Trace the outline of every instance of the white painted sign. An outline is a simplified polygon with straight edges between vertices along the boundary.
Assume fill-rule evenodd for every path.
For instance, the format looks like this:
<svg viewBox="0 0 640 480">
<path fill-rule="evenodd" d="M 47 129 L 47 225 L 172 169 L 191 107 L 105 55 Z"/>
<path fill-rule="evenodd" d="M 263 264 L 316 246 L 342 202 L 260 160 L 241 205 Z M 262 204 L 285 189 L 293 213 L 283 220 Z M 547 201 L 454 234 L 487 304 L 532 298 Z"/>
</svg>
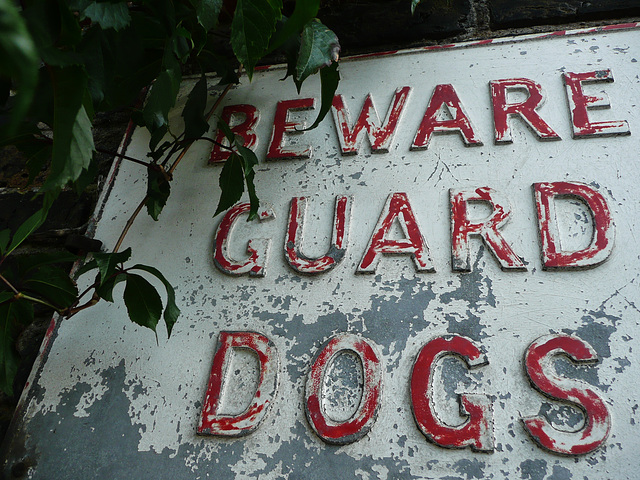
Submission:
<svg viewBox="0 0 640 480">
<path fill-rule="evenodd" d="M 136 262 L 156 265 L 176 287 L 182 315 L 169 339 L 161 332 L 159 340 L 129 322 L 123 304 L 101 304 L 57 326 L 31 386 L 5 468 L 24 460 L 31 479 L 56 478 L 251 478 L 624 479 L 636 479 L 640 446 L 638 400 L 640 315 L 638 230 L 640 125 L 640 30 L 634 25 L 475 43 L 342 60 L 341 82 L 330 114 L 316 130 L 301 132 L 317 115 L 319 85 L 310 81 L 298 96 L 279 67 L 268 68 L 229 92 L 221 114 L 261 159 L 255 178 L 261 204 L 260 220 L 246 222 L 246 202 L 213 219 L 218 196 L 217 179 L 226 150 L 198 142 L 176 171 L 171 197 L 158 222 L 141 217 L 127 238 Z M 144 192 L 143 173 L 135 163 L 121 163 L 95 234 L 110 247 Z M 148 137 L 138 129 L 126 154 L 144 159 Z M 209 135 L 224 141 L 214 125 Z"/>
</svg>

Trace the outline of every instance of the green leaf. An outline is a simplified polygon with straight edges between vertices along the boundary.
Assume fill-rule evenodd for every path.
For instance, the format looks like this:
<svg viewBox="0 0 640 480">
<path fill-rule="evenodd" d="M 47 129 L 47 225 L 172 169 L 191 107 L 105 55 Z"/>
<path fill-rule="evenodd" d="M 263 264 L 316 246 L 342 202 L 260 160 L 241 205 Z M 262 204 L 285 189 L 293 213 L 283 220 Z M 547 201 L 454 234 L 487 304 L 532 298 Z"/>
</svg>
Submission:
<svg viewBox="0 0 640 480">
<path fill-rule="evenodd" d="M 78 256 L 68 252 L 55 252 L 51 253 L 32 253 L 28 255 L 23 255 L 18 258 L 19 269 L 26 274 L 30 272 L 31 270 L 40 268 L 44 266 L 55 264 L 67 264 L 72 263 L 78 259 Z"/>
<path fill-rule="evenodd" d="M 10 120 L 7 130 L 12 133 L 25 116 L 33 98 L 37 83 L 40 60 L 33 40 L 27 29 L 26 24 L 12 0 L 0 0 L 0 76 L 15 79 L 18 91 L 12 111 Z"/>
<path fill-rule="evenodd" d="M 48 266 L 44 266 L 34 271 L 29 278 L 24 281 L 24 289 L 28 292 L 33 292 L 46 301 L 61 308 L 66 308 L 72 305 L 75 301 L 78 295 L 77 287 L 64 270 L 58 267 Z"/>
<path fill-rule="evenodd" d="M 12 252 L 31 234 L 44 223 L 49 209 L 44 208 L 39 210 L 30 217 L 17 229 L 7 250 L 6 255 L 8 255 Z"/>
<path fill-rule="evenodd" d="M 51 3 L 57 3 L 59 12 L 60 24 L 60 31 L 56 39 L 56 45 L 63 47 L 75 46 L 81 41 L 82 31 L 77 17 L 70 9 L 66 1 L 60 0 Z"/>
<path fill-rule="evenodd" d="M 12 292 L 8 291 L 3 291 L 1 292 L 0 293 L 0 304 L 4 303 L 9 300 L 13 298 L 16 295 Z"/>
<path fill-rule="evenodd" d="M 126 1 L 117 3 L 107 2 L 94 2 L 88 5 L 83 12 L 85 16 L 90 18 L 94 22 L 98 24 L 105 30 L 111 28 L 117 31 L 126 27 L 131 23 L 131 18 Z"/>
<path fill-rule="evenodd" d="M 17 335 L 17 330 L 14 319 L 13 306 L 15 302 L 6 303 L 0 304 L 0 388 L 6 395 L 12 395 L 13 391 L 13 381 L 18 368 L 19 358 L 15 348 L 15 342 Z"/>
<path fill-rule="evenodd" d="M 185 124 L 185 139 L 193 139 L 201 137 L 209 129 L 209 125 L 205 118 L 204 112 L 206 107 L 207 97 L 207 83 L 206 78 L 203 73 L 189 94 L 184 108 L 182 114 Z"/>
<path fill-rule="evenodd" d="M 224 120 L 220 119 L 219 119 L 217 123 L 217 127 L 222 130 L 225 135 L 225 136 L 232 146 L 235 142 L 235 136 L 230 127 Z"/>
<path fill-rule="evenodd" d="M 143 117 L 148 128 L 152 133 L 157 129 L 168 125 L 168 113 L 175 102 L 177 91 L 175 88 L 174 75 L 170 72 L 165 70 L 161 72 L 154 84 L 149 95 L 148 100 L 143 110 Z"/>
<path fill-rule="evenodd" d="M 147 153 L 147 156 L 151 157 L 155 162 L 159 161 L 164 155 L 167 150 L 175 144 L 169 141 L 165 141 L 153 151 Z M 154 135 L 160 131 L 161 129 L 154 133 Z"/>
<path fill-rule="evenodd" d="M 321 107 L 318 116 L 312 125 L 305 130 L 310 130 L 316 128 L 325 117 L 329 111 L 331 107 L 333 99 L 339 83 L 340 77 L 338 70 L 338 63 L 336 62 L 329 67 L 322 68 L 320 71 L 321 87 Z"/>
<path fill-rule="evenodd" d="M 63 188 L 67 183 L 77 181 L 85 170 L 89 170 L 95 149 L 93 139 L 92 126 L 84 106 L 81 106 L 70 129 L 66 131 L 67 126 L 63 127 L 62 133 L 54 127 L 55 133 L 51 168 L 51 172 L 45 184 L 45 188 Z M 60 140 L 61 136 L 66 138 Z"/>
<path fill-rule="evenodd" d="M 160 296 L 154 287 L 145 279 L 141 276 L 134 274 L 128 274 L 126 280 L 126 284 L 123 297 L 130 319 L 137 324 L 151 329 L 155 332 L 156 328 L 162 312 L 162 304 Z"/>
<path fill-rule="evenodd" d="M 94 269 L 98 268 L 98 264 L 95 258 L 94 258 L 80 267 L 76 272 L 76 277 L 79 277 L 85 273 L 86 273 Z"/>
<path fill-rule="evenodd" d="M 226 57 L 215 53 L 211 50 L 216 48 L 210 38 L 205 47 L 197 57 L 204 72 L 216 72 L 217 77 L 220 77 L 219 84 L 224 85 L 231 83 L 235 84 L 239 82 L 238 76 L 234 67 L 230 60 L 233 57 Z"/>
<path fill-rule="evenodd" d="M 260 204 L 259 199 L 256 193 L 255 188 L 254 180 L 255 172 L 251 171 L 245 175 L 245 180 L 250 201 L 250 209 L 247 221 L 250 221 L 254 219 L 258 218 L 258 211 Z"/>
<path fill-rule="evenodd" d="M 61 0 L 55 1 L 34 0 L 22 3 L 27 7 L 22 12 L 34 41 L 40 57 L 48 66 L 57 66 L 80 65 L 80 60 L 75 53 L 75 46 L 81 41 L 82 33 L 77 16 L 70 10 L 65 2 Z"/>
<path fill-rule="evenodd" d="M 320 68 L 330 66 L 333 62 L 337 62 L 339 57 L 340 49 L 339 41 L 335 33 L 322 24 L 319 20 L 313 19 L 305 25 L 302 35 L 300 50 L 296 67 L 296 79 L 301 83 L 309 76 L 317 72 Z"/>
<path fill-rule="evenodd" d="M 101 28 L 90 28 L 83 36 L 81 43 L 77 50 L 78 55 L 81 59 L 88 76 L 88 89 L 94 104 L 97 108 L 105 98 L 106 80 L 106 68 L 108 68 L 103 52 L 103 41 L 107 42 Z"/>
<path fill-rule="evenodd" d="M 116 285 L 127 279 L 127 274 L 123 273 L 112 276 L 106 280 L 103 285 L 98 287 L 96 290 L 97 294 L 102 298 L 107 301 L 112 302 L 114 301 L 113 296 L 113 290 Z"/>
<path fill-rule="evenodd" d="M 103 40 L 101 44 L 103 59 L 102 64 L 104 80 L 103 92 L 105 97 L 99 108 L 109 110 L 131 105 L 140 94 L 140 90 L 157 78 L 162 67 L 162 60 L 165 46 L 163 41 L 157 48 L 150 44 L 154 38 L 160 38 L 164 31 L 161 25 L 151 21 L 148 15 L 131 11 L 132 22 L 129 27 L 117 32 L 112 29 L 102 32 Z M 94 71 L 87 69 L 90 77 L 94 76 Z"/>
<path fill-rule="evenodd" d="M 81 173 L 77 180 L 74 183 L 74 189 L 78 195 L 82 194 L 85 190 L 88 187 L 95 181 L 98 176 L 98 162 L 93 158 L 86 169 L 81 171 Z"/>
<path fill-rule="evenodd" d="M 149 168 L 148 173 L 147 196 L 146 205 L 148 213 L 156 222 L 170 194 L 170 183 L 166 177 L 164 172 L 156 168 Z"/>
<path fill-rule="evenodd" d="M 301 82 L 298 81 L 296 77 L 296 69 L 301 43 L 301 35 L 291 36 L 282 46 L 280 50 L 284 53 L 287 63 L 287 70 L 284 77 L 280 80 L 284 80 L 290 76 L 292 76 L 297 89 L 299 93 L 301 86 Z"/>
<path fill-rule="evenodd" d="M 15 342 L 19 333 L 18 325 L 26 325 L 33 321 L 33 307 L 31 303 L 25 300 L 0 303 L 0 389 L 10 396 L 13 392 L 13 381 L 18 368 L 19 361 L 19 357 L 15 348 Z"/>
<path fill-rule="evenodd" d="M 182 77 L 179 63 L 175 57 L 170 41 L 164 52 L 162 70 L 155 81 L 148 96 L 147 102 L 143 110 L 143 116 L 146 126 L 152 134 L 158 129 L 168 126 L 168 114 L 170 109 L 174 106 L 179 90 Z M 156 146 L 161 138 L 151 137 Z"/>
<path fill-rule="evenodd" d="M 231 43 L 233 51 L 237 58 L 244 66 L 250 80 L 252 79 L 254 68 L 258 60 L 268 52 L 270 39 L 281 16 L 282 0 L 238 0 L 231 26 Z"/>
<path fill-rule="evenodd" d="M 38 83 L 31 106 L 27 115 L 32 118 L 36 118 L 48 126 L 52 126 L 54 122 L 54 105 L 53 86 L 48 69 L 44 68 L 38 71 Z M 33 125 L 30 125 L 32 129 L 33 131 Z"/>
<path fill-rule="evenodd" d="M 27 157 L 27 169 L 29 173 L 28 183 L 32 184 L 40 173 L 42 173 L 45 166 L 51 157 L 52 153 L 52 145 L 48 143 L 40 141 L 35 141 L 28 144 L 23 144 L 18 147 L 23 154 Z"/>
<path fill-rule="evenodd" d="M 11 235 L 11 231 L 9 229 L 5 229 L 1 231 L 0 232 L 0 256 L 4 256 L 5 252 L 7 249 Z"/>
<path fill-rule="evenodd" d="M 207 32 L 216 26 L 220 12 L 222 8 L 223 2 L 222 0 L 191 0 L 192 5 L 195 5 L 197 18 L 199 23 L 204 29 Z"/>
<path fill-rule="evenodd" d="M 164 311 L 163 317 L 165 321 L 169 338 L 173 328 L 180 314 L 180 310 L 177 306 L 175 300 L 175 291 L 173 287 L 159 270 L 153 267 L 141 264 L 137 264 L 130 269 L 137 269 L 145 271 L 153 275 L 163 283 L 165 287 L 167 295 L 167 305 Z"/>
<path fill-rule="evenodd" d="M 253 151 L 242 144 L 244 140 L 236 139 L 235 145 L 240 155 L 243 162 L 243 169 L 245 174 L 252 170 L 259 163 L 257 157 Z"/>
<path fill-rule="evenodd" d="M 91 0 L 69 0 L 69 7 L 72 11 L 76 12 L 80 12 L 84 11 L 87 7 L 93 3 L 95 3 Z"/>
<path fill-rule="evenodd" d="M 163 155 L 164 151 L 161 146 L 160 151 L 156 151 L 156 149 L 161 140 L 164 138 L 168 130 L 168 125 L 163 125 L 153 131 L 149 143 L 149 148 L 151 152 L 150 156 L 157 161 Z"/>
<path fill-rule="evenodd" d="M 32 0 L 24 5 L 27 8 L 23 8 L 22 15 L 26 21 L 27 27 L 32 37 L 38 51 L 41 56 L 47 53 L 48 50 L 54 49 L 54 44 L 60 35 L 62 24 L 59 1 Z"/>
<path fill-rule="evenodd" d="M 220 174 L 219 183 L 221 190 L 221 196 L 214 216 L 229 208 L 239 201 L 244 190 L 244 173 L 241 159 L 236 152 L 232 152 L 230 156 L 226 161 Z"/>
<path fill-rule="evenodd" d="M 243 161 L 243 167 L 247 189 L 251 205 L 249 215 L 247 220 L 249 221 L 258 217 L 259 201 L 255 189 L 254 178 L 255 174 L 254 167 L 258 164 L 258 160 L 254 152 L 250 149 L 242 145 L 240 141 L 236 141 L 236 147 Z"/>
<path fill-rule="evenodd" d="M 87 83 L 87 77 L 82 68 L 78 67 L 52 68 L 54 79 L 54 134 L 53 149 L 50 174 L 44 185 L 45 189 L 50 190 L 63 188 L 67 183 L 76 181 L 84 169 L 88 168 L 95 150 L 91 128 L 91 122 L 83 105 L 84 95 Z"/>
<path fill-rule="evenodd" d="M 180 59 L 183 63 L 187 60 L 190 54 L 193 47 L 193 43 L 192 38 L 190 32 L 183 27 L 179 26 L 176 30 L 174 34 L 171 39 L 173 47 L 173 52 L 179 60 Z"/>
<path fill-rule="evenodd" d="M 123 263 L 129 259 L 131 255 L 131 248 L 128 248 L 122 252 L 112 253 L 94 253 L 93 255 L 100 272 L 100 285 L 103 285 L 115 272 L 117 265 Z"/>
<path fill-rule="evenodd" d="M 421 0 L 411 0 L 411 14 L 413 15 L 417 6 L 421 3 Z"/>
<path fill-rule="evenodd" d="M 301 31 L 307 23 L 313 19 L 317 15 L 320 5 L 320 0 L 297 0 L 295 6 L 294 11 L 290 17 L 282 24 L 281 28 L 278 28 L 271 39 L 269 51 L 272 51 L 284 45 L 289 39 L 298 37 Z"/>
</svg>

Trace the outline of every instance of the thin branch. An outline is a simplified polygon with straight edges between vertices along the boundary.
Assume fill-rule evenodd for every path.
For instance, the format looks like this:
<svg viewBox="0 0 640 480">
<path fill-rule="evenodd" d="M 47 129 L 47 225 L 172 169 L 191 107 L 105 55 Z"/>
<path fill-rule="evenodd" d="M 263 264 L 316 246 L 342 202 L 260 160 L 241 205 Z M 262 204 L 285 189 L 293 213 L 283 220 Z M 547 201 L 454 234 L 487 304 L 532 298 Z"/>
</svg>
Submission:
<svg viewBox="0 0 640 480">
<path fill-rule="evenodd" d="M 161 164 L 164 169 L 170 160 L 173 155 L 181 149 L 179 148 L 184 148 L 184 146 L 179 142 L 174 142 L 171 146 L 171 148 L 168 154 L 167 153 L 163 160 Z"/>
<path fill-rule="evenodd" d="M 45 301 L 28 295 L 18 291 L 1 273 L 0 275 L 0 279 L 13 291 L 16 296 L 15 298 L 23 298 L 32 302 L 41 304 L 46 306 L 54 310 L 59 313 L 61 310 L 57 307 Z"/>
<path fill-rule="evenodd" d="M 0 276 L 0 280 L 1 280 L 17 295 L 21 294 L 20 293 L 1 273 Z"/>
<path fill-rule="evenodd" d="M 94 148 L 100 153 L 118 157 L 127 160 L 137 163 L 146 167 L 148 167 L 150 163 L 147 163 L 141 160 L 122 154 L 104 149 L 98 147 Z"/>
<path fill-rule="evenodd" d="M 77 313 L 94 305 L 98 303 L 100 298 L 95 291 L 92 298 L 84 304 L 76 307 L 70 308 L 65 311 L 61 312 L 66 318 L 69 318 Z"/>
<path fill-rule="evenodd" d="M 139 204 L 127 222 L 114 248 L 113 252 L 116 253 L 119 249 L 132 225 L 148 199 L 148 195 L 146 195 Z M 218 107 L 230 89 L 232 88 L 233 84 L 228 84 L 216 100 L 206 117 L 206 121 L 209 121 L 211 117 Z M 186 144 L 184 148 L 170 168 L 166 172 L 167 176 L 171 177 L 172 173 L 183 158 L 191 146 L 195 142 L 192 140 Z M 241 72 L 242 66 L 241 64 L 238 70 L 238 76 Z"/>
<path fill-rule="evenodd" d="M 122 244 L 129 230 L 133 224 L 137 216 L 145 205 L 149 195 L 145 195 L 145 196 L 140 203 L 127 222 L 114 248 L 113 253 L 117 252 Z"/>
<path fill-rule="evenodd" d="M 83 297 L 93 289 L 98 287 L 98 283 L 97 281 L 85 289 L 82 293 L 78 295 L 77 299 L 74 305 L 77 305 L 82 297 Z"/>
<path fill-rule="evenodd" d="M 208 113 L 206 117 L 206 121 L 208 122 L 213 114 L 217 109 L 224 98 L 233 85 L 234 84 L 229 83 L 225 88 L 216 101 Z M 177 166 L 184 157 L 194 141 L 192 139 L 185 147 L 176 160 L 167 172 L 170 176 Z M 242 68 L 242 64 L 239 68 L 239 75 Z"/>
<path fill-rule="evenodd" d="M 18 297 L 23 298 L 32 302 L 41 304 L 50 308 L 54 310 L 58 313 L 63 312 L 60 308 L 53 305 L 43 300 L 33 297 L 30 296 L 23 293 L 18 293 Z"/>
<path fill-rule="evenodd" d="M 205 137 L 198 137 L 193 139 L 193 141 L 202 140 L 208 141 L 226 150 L 233 151 L 235 150 L 232 147 L 225 145 L 211 138 Z"/>
</svg>

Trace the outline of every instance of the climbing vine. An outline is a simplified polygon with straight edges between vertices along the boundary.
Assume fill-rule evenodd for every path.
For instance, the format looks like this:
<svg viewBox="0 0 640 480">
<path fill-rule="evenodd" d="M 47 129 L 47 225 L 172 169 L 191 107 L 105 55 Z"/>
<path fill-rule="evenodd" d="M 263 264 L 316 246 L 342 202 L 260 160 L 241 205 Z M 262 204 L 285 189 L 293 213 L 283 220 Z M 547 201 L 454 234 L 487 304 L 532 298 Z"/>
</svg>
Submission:
<svg viewBox="0 0 640 480">
<path fill-rule="evenodd" d="M 336 35 L 316 18 L 320 0 L 299 0 L 283 5 L 283 0 L 22 0 L 0 0 L 0 147 L 15 146 L 25 159 L 31 182 L 45 174 L 36 191 L 40 209 L 15 230 L 0 230 L 0 389 L 10 394 L 19 359 L 14 345 L 21 330 L 34 319 L 34 305 L 41 304 L 68 318 L 102 300 L 112 302 L 115 285 L 124 283 L 123 299 L 131 321 L 155 331 L 162 318 L 169 335 L 180 313 L 171 283 L 154 266 L 129 264 L 131 249 L 119 251 L 129 228 L 142 209 L 157 221 L 170 195 L 172 175 L 194 142 L 213 141 L 209 123 L 230 86 L 238 82 L 242 72 L 251 80 L 256 66 L 265 56 L 280 52 L 288 63 L 287 73 L 298 90 L 306 78 L 320 71 L 322 106 L 315 125 L 327 114 L 339 79 L 337 64 L 340 47 Z M 149 152 L 146 158 L 119 157 L 143 165 L 148 188 L 118 240 L 108 251 L 95 253 L 71 276 L 65 266 L 79 258 L 67 253 L 18 254 L 25 241 L 43 224 L 55 199 L 66 189 L 82 190 L 97 179 L 96 154 L 92 123 L 97 113 L 129 107 L 133 121 L 150 132 Z M 231 154 L 220 174 L 221 194 L 216 214 L 238 202 L 246 187 L 251 203 L 250 216 L 256 216 L 259 204 L 254 185 L 255 154 L 245 147 L 219 119 L 217 125 L 225 130 Z M 199 74 L 182 111 L 183 127 L 178 128 L 169 119 L 185 70 Z M 223 88 L 210 110 L 205 110 L 210 101 L 205 73 L 214 72 Z M 75 279 L 82 275 L 92 275 L 93 281 L 84 291 L 79 291 Z M 166 302 L 149 281 L 152 276 L 165 286 Z"/>
</svg>

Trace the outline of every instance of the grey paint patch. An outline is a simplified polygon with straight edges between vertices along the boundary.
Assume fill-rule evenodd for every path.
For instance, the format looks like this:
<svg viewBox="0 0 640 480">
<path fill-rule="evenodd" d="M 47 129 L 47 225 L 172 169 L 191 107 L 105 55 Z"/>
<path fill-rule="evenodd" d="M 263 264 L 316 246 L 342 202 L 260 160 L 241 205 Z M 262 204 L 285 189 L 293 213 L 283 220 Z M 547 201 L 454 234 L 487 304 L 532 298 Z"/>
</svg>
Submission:
<svg viewBox="0 0 640 480">
<path fill-rule="evenodd" d="M 571 431 L 576 431 L 583 427 L 584 421 L 584 416 L 580 410 L 576 407 L 563 404 L 552 404 L 545 402 L 543 402 L 538 413 L 548 419 L 554 427 L 560 430 Z"/>
<path fill-rule="evenodd" d="M 318 446 L 312 444 L 319 442 L 314 437 L 313 441 L 306 445 L 302 439 L 307 439 L 312 435 L 307 426 L 298 421 L 292 428 L 298 439 L 294 442 L 285 442 L 275 455 L 265 459 L 267 464 L 264 469 L 257 471 L 254 478 L 272 475 L 279 464 L 283 467 L 282 476 L 292 480 L 324 480 L 335 478 L 338 471 L 341 478 L 362 479 L 363 475 L 356 475 L 356 472 L 361 471 L 369 474 L 371 479 L 378 478 L 381 466 L 387 472 L 388 478 L 419 479 L 424 477 L 412 473 L 407 461 L 399 458 L 374 458 L 370 456 L 361 456 L 356 459 L 340 451 L 340 447 L 323 444 L 321 453 Z M 304 465 L 304 471 L 294 467 L 296 465 Z"/>
<path fill-rule="evenodd" d="M 366 335 L 383 348 L 383 354 L 390 354 L 390 339 L 395 339 L 394 348 L 396 352 L 404 351 L 407 341 L 415 331 L 422 331 L 431 324 L 431 319 L 423 319 L 425 310 L 436 297 L 431 288 L 431 283 L 420 276 L 412 278 L 403 278 L 393 282 L 381 282 L 381 290 L 394 288 L 400 292 L 400 297 L 394 296 L 390 299 L 385 295 L 372 295 L 370 309 L 360 313 L 366 324 L 376 326 Z M 399 358 L 392 363 L 387 365 L 387 369 L 396 368 L 398 364 Z M 425 337 L 425 343 L 429 339 Z"/>
<path fill-rule="evenodd" d="M 330 419 L 337 421 L 343 421 L 347 420 L 356 412 L 361 400 L 364 382 L 362 368 L 362 364 L 358 356 L 350 352 L 337 355 L 327 369 L 324 380 L 323 391 L 324 395 L 323 402 L 323 407 Z"/>
<path fill-rule="evenodd" d="M 492 290 L 492 280 L 486 275 L 482 275 L 482 261 L 494 261 L 489 254 L 485 254 L 486 250 L 483 244 L 479 246 L 471 272 L 459 275 L 461 287 L 449 293 L 443 294 L 440 299 L 443 303 L 447 304 L 453 300 L 462 300 L 468 302 L 471 307 L 476 309 L 485 305 L 496 307 L 496 300 Z"/>
<path fill-rule="evenodd" d="M 279 321 L 273 323 L 275 334 L 287 337 L 291 331 L 299 332 L 295 341 L 291 346 L 286 364 L 286 368 L 291 378 L 298 378 L 302 372 L 306 373 L 309 368 L 308 364 L 310 357 L 316 354 L 329 337 L 341 332 L 359 333 L 349 326 L 348 317 L 338 310 L 329 314 L 320 316 L 316 322 L 309 324 L 304 324 L 304 316 L 297 314 L 292 317 L 283 314 Z M 256 311 L 258 317 L 266 321 L 270 320 L 274 315 Z"/>
<path fill-rule="evenodd" d="M 107 480 L 111 479 L 136 480 L 153 477 L 159 470 L 169 478 L 193 478 L 193 473 L 181 462 L 172 461 L 169 454 L 156 454 L 138 451 L 139 432 L 129 415 L 129 401 L 124 393 L 126 376 L 123 361 L 116 367 L 107 369 L 100 373 L 102 378 L 109 388 L 102 399 L 96 402 L 88 409 L 93 419 L 91 423 L 73 415 L 82 395 L 92 387 L 80 382 L 63 396 L 55 412 L 39 413 L 30 419 L 29 430 L 40 432 L 36 438 L 25 434 L 24 456 L 18 460 L 30 464 L 29 478 L 34 480 L 55 478 L 61 480 Z M 4 466 L 5 478 L 11 478 L 12 463 Z M 206 476 L 198 476 L 194 478 L 207 478 Z"/>
<path fill-rule="evenodd" d="M 574 331 L 570 329 L 563 329 L 564 333 L 574 334 L 586 341 L 595 349 L 601 359 L 611 357 L 610 341 L 610 337 L 616 330 L 615 323 L 619 321 L 619 317 L 604 314 L 603 307 L 596 312 L 592 312 L 582 318 L 583 324 Z M 596 365 L 578 365 L 572 362 L 567 357 L 559 356 L 555 364 L 557 372 L 562 375 L 572 378 L 581 379 L 592 385 L 596 386 L 604 391 L 608 390 L 610 386 L 602 383 L 599 378 L 598 373 L 598 368 L 594 368 Z M 607 323 L 601 323 L 600 319 L 602 319 Z"/>
<path fill-rule="evenodd" d="M 471 460 L 463 459 L 458 461 L 453 465 L 453 469 L 463 476 L 464 480 L 477 479 L 485 479 L 484 469 L 486 465 L 485 462 L 480 461 L 476 459 Z"/>
<path fill-rule="evenodd" d="M 552 474 L 546 480 L 571 480 L 572 477 L 571 472 L 568 468 L 563 467 L 559 465 L 553 465 L 552 470 Z"/>
<path fill-rule="evenodd" d="M 243 441 L 215 441 L 222 444 L 218 454 L 225 462 L 202 460 L 193 464 L 189 459 L 211 439 L 202 440 L 199 445 L 182 445 L 176 453 L 166 450 L 161 453 L 143 452 L 138 451 L 139 426 L 132 422 L 129 412 L 130 404 L 125 394 L 125 369 L 122 362 L 116 367 L 107 369 L 100 374 L 109 387 L 102 399 L 94 403 L 88 412 L 95 420 L 90 423 L 73 415 L 80 398 L 91 386 L 80 383 L 64 395 L 56 412 L 34 415 L 29 425 L 41 434 L 36 439 L 26 438 L 24 455 L 18 460 L 30 465 L 29 478 L 35 480 L 49 480 L 54 475 L 57 480 L 138 480 L 156 477 L 161 471 L 161 478 L 184 479 L 213 479 L 230 480 L 238 477 L 232 466 L 242 463 L 245 455 Z M 317 446 L 309 449 L 306 442 L 318 443 L 304 422 L 296 422 L 292 428 L 297 441 L 282 443 L 276 454 L 268 458 L 264 455 L 266 467 L 251 474 L 248 478 L 260 478 L 263 474 L 293 480 L 325 480 L 334 476 L 337 471 L 345 472 L 341 478 L 361 478 L 347 472 L 366 471 L 376 478 L 379 467 L 383 465 L 391 478 L 417 479 L 422 477 L 411 474 L 408 463 L 400 459 L 382 460 L 368 456 L 355 459 L 339 451 L 339 447 L 323 446 L 321 455 Z M 4 469 L 6 478 L 13 478 L 10 472 L 14 464 L 6 464 Z M 292 466 L 305 465 L 304 471 Z"/>
<path fill-rule="evenodd" d="M 475 340 L 486 338 L 485 328 L 478 313 L 488 306 L 496 307 L 496 300 L 492 290 L 492 281 L 487 275 L 483 275 L 482 261 L 491 255 L 485 255 L 486 249 L 482 245 L 478 251 L 471 272 L 460 275 L 460 287 L 450 292 L 445 293 L 440 296 L 440 300 L 444 305 L 456 300 L 465 302 L 469 307 L 463 312 L 446 314 L 445 317 L 448 322 L 447 333 L 463 335 Z M 490 257 L 489 261 L 494 261 Z"/>
<path fill-rule="evenodd" d="M 526 460 L 520 464 L 521 474 L 521 478 L 524 480 L 544 480 L 547 470 L 547 462 L 543 460 Z"/>
</svg>

